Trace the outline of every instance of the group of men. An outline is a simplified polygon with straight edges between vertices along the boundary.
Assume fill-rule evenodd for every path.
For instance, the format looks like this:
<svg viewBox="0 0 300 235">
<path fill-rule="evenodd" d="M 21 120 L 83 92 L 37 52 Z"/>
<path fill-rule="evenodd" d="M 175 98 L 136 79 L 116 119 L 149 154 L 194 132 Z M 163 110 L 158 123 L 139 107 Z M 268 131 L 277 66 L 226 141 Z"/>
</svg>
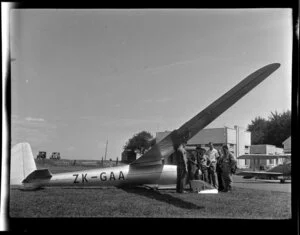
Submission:
<svg viewBox="0 0 300 235">
<path fill-rule="evenodd" d="M 200 179 L 210 184 L 217 189 L 222 192 L 227 192 L 231 191 L 232 178 L 232 174 L 235 173 L 236 167 L 236 161 L 233 155 L 229 150 L 227 145 L 223 145 L 220 151 L 216 150 L 211 142 L 208 145 L 209 149 L 207 151 L 203 148 L 197 147 L 195 152 L 189 154 L 185 149 L 185 144 L 181 144 L 175 148 L 175 154 L 177 166 L 177 183 L 176 190 L 179 194 L 185 192 L 184 188 L 187 183 L 189 184 L 191 189 L 191 180 L 198 180 Z"/>
</svg>

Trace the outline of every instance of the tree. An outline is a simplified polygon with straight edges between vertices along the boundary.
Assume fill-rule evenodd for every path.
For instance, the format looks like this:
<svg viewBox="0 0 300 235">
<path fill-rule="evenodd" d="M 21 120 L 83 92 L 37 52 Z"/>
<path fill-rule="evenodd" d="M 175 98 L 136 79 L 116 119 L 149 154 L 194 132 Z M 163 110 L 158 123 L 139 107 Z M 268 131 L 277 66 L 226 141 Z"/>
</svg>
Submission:
<svg viewBox="0 0 300 235">
<path fill-rule="evenodd" d="M 140 153 L 143 154 L 152 146 L 156 143 L 155 139 L 149 132 L 143 131 L 136 134 L 131 138 L 128 141 L 124 147 L 124 149 L 135 151 L 135 150 L 139 150 Z"/>
<path fill-rule="evenodd" d="M 266 119 L 260 117 L 256 117 L 255 119 L 250 122 L 252 123 L 248 125 L 247 131 L 250 131 L 251 133 L 251 144 L 265 144 L 266 140 L 266 132 L 268 124 L 267 120 L 264 120 Z"/>
<path fill-rule="evenodd" d="M 268 127 L 266 133 L 266 138 L 268 142 L 278 147 L 282 147 L 282 142 L 286 139 L 291 135 L 291 111 L 287 111 L 280 114 L 279 114 L 276 110 L 274 114 L 272 111 L 270 117 L 269 115 Z"/>
<path fill-rule="evenodd" d="M 282 147 L 282 142 L 286 139 L 291 135 L 291 111 L 287 111 L 280 114 L 276 111 L 270 115 L 267 120 L 260 117 L 256 117 L 248 127 L 247 130 L 251 132 L 252 140 L 252 144 L 269 144 L 274 145 L 278 147 Z"/>
</svg>

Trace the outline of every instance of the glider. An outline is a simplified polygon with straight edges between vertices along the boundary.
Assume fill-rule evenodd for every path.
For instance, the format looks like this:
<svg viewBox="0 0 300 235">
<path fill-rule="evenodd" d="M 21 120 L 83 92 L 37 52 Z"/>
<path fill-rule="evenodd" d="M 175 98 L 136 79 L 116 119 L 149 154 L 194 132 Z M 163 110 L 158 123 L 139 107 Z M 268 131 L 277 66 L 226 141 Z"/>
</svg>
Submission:
<svg viewBox="0 0 300 235">
<path fill-rule="evenodd" d="M 29 143 L 20 143 L 13 147 L 11 153 L 11 185 L 20 187 L 24 189 L 37 189 L 42 187 L 61 186 L 112 186 L 121 187 L 125 186 L 156 185 L 172 185 L 176 184 L 176 165 L 168 165 L 168 158 L 174 151 L 174 144 L 186 142 L 214 120 L 245 95 L 280 67 L 280 63 L 274 63 L 265 66 L 252 73 L 226 93 L 177 129 L 173 131 L 167 136 L 159 142 L 155 144 L 152 148 L 139 158 L 130 164 L 126 165 L 113 167 L 79 171 L 56 174 L 52 174 L 48 169 L 37 169 L 35 164 Z M 211 186 L 207 185 L 207 187 L 214 188 Z"/>
</svg>

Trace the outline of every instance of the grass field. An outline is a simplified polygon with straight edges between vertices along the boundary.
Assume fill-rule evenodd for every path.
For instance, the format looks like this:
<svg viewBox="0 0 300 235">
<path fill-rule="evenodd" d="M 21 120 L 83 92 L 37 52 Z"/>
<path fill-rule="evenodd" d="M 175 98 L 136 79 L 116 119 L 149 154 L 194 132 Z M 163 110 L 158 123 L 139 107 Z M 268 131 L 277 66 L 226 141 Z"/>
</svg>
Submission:
<svg viewBox="0 0 300 235">
<path fill-rule="evenodd" d="M 106 188 L 47 188 L 36 191 L 23 191 L 15 189 L 10 189 L 10 216 L 14 218 L 41 217 L 114 217 L 171 218 L 227 218 L 260 219 L 291 219 L 291 194 L 289 193 L 238 188 L 233 186 L 233 191 L 229 193 L 222 193 L 209 195 L 205 194 L 190 193 L 186 194 L 178 194 L 173 190 L 162 190 L 158 191 L 140 188 L 122 189 L 110 187 Z M 90 169 L 90 167 L 70 166 L 54 166 L 48 165 L 52 173 L 85 169 Z"/>
</svg>

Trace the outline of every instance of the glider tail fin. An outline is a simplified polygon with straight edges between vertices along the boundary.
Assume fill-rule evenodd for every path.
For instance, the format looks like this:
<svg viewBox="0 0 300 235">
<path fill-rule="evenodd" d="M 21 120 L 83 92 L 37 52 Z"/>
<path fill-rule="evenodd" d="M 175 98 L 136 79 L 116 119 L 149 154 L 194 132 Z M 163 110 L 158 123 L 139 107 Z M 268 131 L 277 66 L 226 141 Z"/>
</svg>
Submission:
<svg viewBox="0 0 300 235">
<path fill-rule="evenodd" d="M 11 149 L 11 164 L 10 181 L 10 185 L 22 185 L 22 181 L 31 173 L 37 169 L 36 166 L 32 152 L 31 148 L 29 144 L 30 143 L 20 143 L 16 145 Z"/>
</svg>

